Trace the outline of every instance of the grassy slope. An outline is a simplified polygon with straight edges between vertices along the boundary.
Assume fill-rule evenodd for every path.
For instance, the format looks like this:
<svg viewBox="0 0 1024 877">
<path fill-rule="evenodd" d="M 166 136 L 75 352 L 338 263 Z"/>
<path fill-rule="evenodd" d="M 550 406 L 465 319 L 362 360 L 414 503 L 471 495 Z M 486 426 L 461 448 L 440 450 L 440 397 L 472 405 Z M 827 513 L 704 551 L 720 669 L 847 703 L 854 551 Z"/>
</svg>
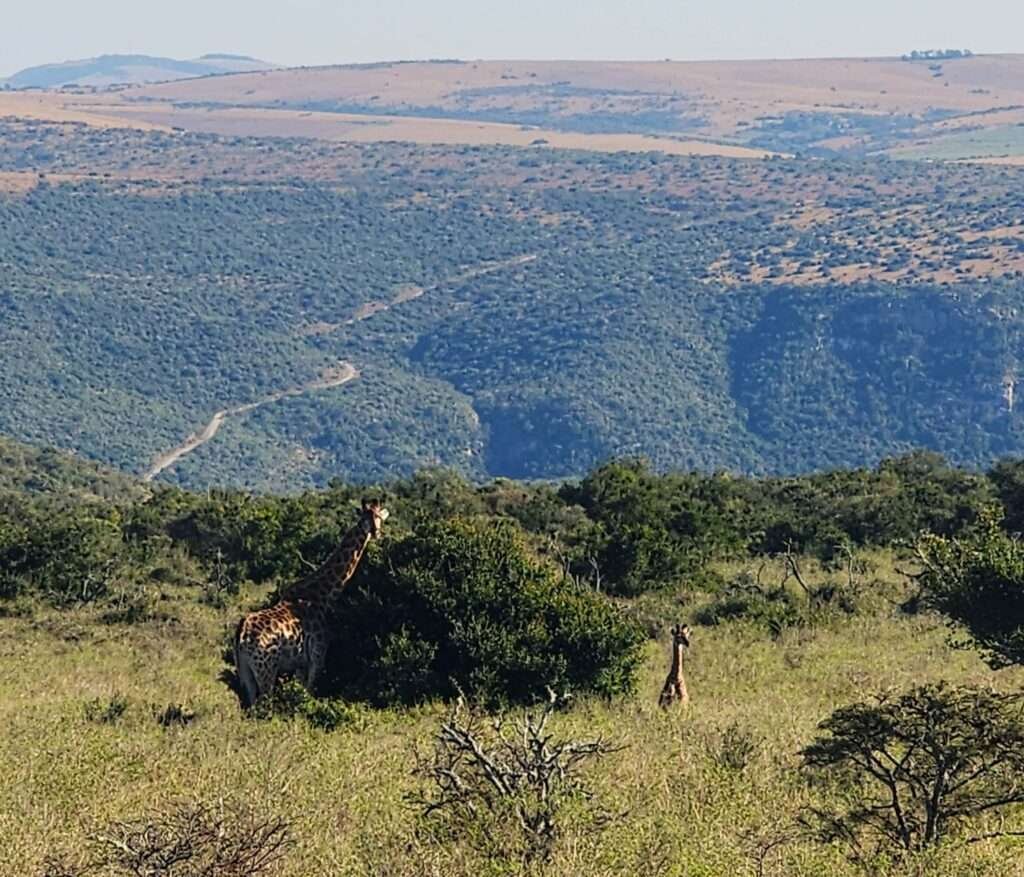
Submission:
<svg viewBox="0 0 1024 877">
<path fill-rule="evenodd" d="M 290 819 L 298 845 L 283 873 L 297 877 L 315 874 L 482 874 L 488 870 L 459 844 L 437 847 L 418 834 L 402 795 L 413 787 L 409 773 L 414 749 L 424 750 L 443 710 L 441 705 L 369 715 L 365 726 L 326 734 L 300 723 L 247 721 L 240 716 L 232 694 L 217 681 L 223 636 L 241 609 L 219 612 L 176 598 L 162 607 L 175 622 L 149 622 L 132 627 L 105 626 L 86 613 L 0 619 L 0 657 L 8 671 L 0 679 L 0 771 L 0 858 L 5 874 L 31 874 L 46 851 L 80 846 L 84 837 L 108 820 L 133 816 L 176 800 L 238 798 Z M 898 618 L 885 611 L 812 630 L 793 630 L 774 642 L 762 633 L 737 625 L 697 630 L 688 675 L 693 701 L 689 711 L 663 713 L 654 705 L 666 665 L 665 647 L 652 645 L 636 697 L 611 704 L 583 703 L 559 721 L 559 728 L 607 735 L 628 746 L 593 770 L 592 781 L 602 802 L 624 815 L 599 840 L 571 834 L 544 875 L 611 874 L 715 875 L 752 873 L 744 830 L 772 831 L 821 793 L 798 778 L 795 755 L 830 709 L 879 691 L 937 679 L 1005 686 L 1022 684 L 1024 671 L 990 672 L 972 652 L 950 650 L 945 629 L 931 618 Z M 1019 847 L 1010 842 L 948 851 L 910 873 L 956 875 L 1023 874 Z M 844 875 L 858 873 L 834 850 L 797 842 L 769 860 L 769 875 Z M 753 737 L 756 754 L 742 772 L 725 767 L 722 754 L 733 725 Z M 85 702 L 125 694 L 129 710 L 116 724 L 95 724 L 84 719 Z M 163 730 L 153 719 L 152 710 L 182 702 L 200 715 L 186 728 Z"/>
</svg>

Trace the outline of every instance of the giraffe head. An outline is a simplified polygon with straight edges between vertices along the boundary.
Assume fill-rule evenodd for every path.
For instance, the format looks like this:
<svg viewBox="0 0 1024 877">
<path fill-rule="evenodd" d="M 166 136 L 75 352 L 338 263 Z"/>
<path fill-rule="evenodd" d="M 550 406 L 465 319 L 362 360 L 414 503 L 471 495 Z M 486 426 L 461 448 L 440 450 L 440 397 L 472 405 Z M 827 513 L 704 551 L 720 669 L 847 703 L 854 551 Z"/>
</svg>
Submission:
<svg viewBox="0 0 1024 877">
<path fill-rule="evenodd" d="M 361 515 L 361 521 L 370 538 L 380 538 L 382 526 L 389 516 L 389 512 L 379 500 L 364 498 L 362 502 Z"/>
<path fill-rule="evenodd" d="M 683 624 L 678 624 L 672 627 L 671 631 L 673 639 L 673 645 L 677 646 L 681 645 L 687 649 L 690 645 L 691 628 L 687 625 Z"/>
</svg>

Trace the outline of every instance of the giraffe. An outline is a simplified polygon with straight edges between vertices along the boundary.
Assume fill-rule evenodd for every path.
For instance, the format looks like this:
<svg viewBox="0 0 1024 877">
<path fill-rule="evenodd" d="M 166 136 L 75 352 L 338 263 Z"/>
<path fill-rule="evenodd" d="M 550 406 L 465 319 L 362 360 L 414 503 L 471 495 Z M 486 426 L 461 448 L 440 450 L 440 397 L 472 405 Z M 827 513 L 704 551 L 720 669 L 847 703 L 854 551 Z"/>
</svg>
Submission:
<svg viewBox="0 0 1024 877">
<path fill-rule="evenodd" d="M 671 667 L 659 697 L 659 705 L 665 709 L 677 702 L 683 705 L 689 704 L 689 697 L 682 670 L 683 665 L 684 653 L 689 648 L 691 629 L 686 624 L 677 624 L 671 629 L 673 650 Z"/>
<path fill-rule="evenodd" d="M 370 540 L 379 537 L 382 525 L 390 513 L 380 502 L 363 499 L 359 521 L 345 533 L 338 547 L 317 570 L 288 589 L 274 606 L 247 614 L 239 623 L 235 639 L 235 661 L 244 707 L 249 707 L 271 691 L 281 673 L 294 673 L 311 693 L 318 674 L 323 667 L 328 647 L 331 597 L 351 579 Z"/>
</svg>

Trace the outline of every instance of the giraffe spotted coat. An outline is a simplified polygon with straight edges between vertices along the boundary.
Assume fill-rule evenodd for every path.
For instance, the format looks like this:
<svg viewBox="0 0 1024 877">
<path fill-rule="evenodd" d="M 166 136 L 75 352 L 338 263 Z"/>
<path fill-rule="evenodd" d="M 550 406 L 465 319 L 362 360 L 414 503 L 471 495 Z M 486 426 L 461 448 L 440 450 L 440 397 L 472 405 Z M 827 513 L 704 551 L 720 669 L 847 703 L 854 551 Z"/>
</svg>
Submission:
<svg viewBox="0 0 1024 877">
<path fill-rule="evenodd" d="M 364 500 L 359 520 L 344 536 L 338 548 L 316 572 L 290 589 L 279 602 L 269 608 L 249 613 L 239 622 L 235 639 L 235 662 L 244 706 L 250 706 L 273 690 L 278 678 L 285 674 L 294 675 L 311 693 L 326 660 L 329 643 L 330 602 L 332 595 L 351 579 L 370 540 L 379 537 L 382 523 L 388 518 L 388 511 L 380 503 Z"/>
</svg>

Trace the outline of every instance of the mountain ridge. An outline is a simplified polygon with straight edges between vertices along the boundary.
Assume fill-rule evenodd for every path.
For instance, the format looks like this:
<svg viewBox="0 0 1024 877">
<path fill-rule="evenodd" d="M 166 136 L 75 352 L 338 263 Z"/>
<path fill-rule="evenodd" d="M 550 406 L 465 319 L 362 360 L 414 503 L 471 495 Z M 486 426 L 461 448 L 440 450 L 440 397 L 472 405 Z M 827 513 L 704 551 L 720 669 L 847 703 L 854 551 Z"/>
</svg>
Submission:
<svg viewBox="0 0 1024 877">
<path fill-rule="evenodd" d="M 207 53 L 196 59 L 181 59 L 143 54 L 110 53 L 92 57 L 45 64 L 25 68 L 0 81 L 0 85 L 12 88 L 56 88 L 68 86 L 85 86 L 102 87 L 114 85 L 136 85 L 231 73 L 254 72 L 274 69 L 275 65 L 250 56 L 224 53 Z"/>
</svg>

